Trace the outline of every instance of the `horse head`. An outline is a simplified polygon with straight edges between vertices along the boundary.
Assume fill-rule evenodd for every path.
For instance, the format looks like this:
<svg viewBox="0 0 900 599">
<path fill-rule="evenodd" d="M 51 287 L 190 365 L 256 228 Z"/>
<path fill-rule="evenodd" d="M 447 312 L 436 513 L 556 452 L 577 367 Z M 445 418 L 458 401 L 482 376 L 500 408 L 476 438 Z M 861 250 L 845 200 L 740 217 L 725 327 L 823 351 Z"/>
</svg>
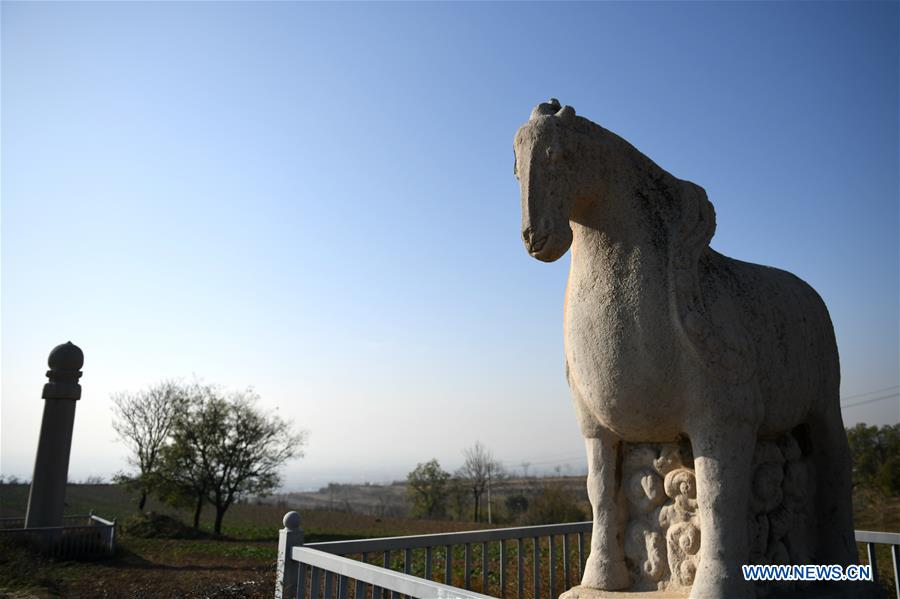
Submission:
<svg viewBox="0 0 900 599">
<path fill-rule="evenodd" d="M 576 114 L 570 106 L 561 107 L 557 99 L 552 99 L 548 102 L 540 104 L 533 110 L 530 120 L 517 131 L 514 143 L 515 162 L 514 173 L 520 182 L 522 210 L 522 234 L 526 249 L 531 256 L 546 262 L 552 262 L 564 255 L 571 245 L 573 237 L 569 219 L 575 198 L 578 194 L 579 169 L 573 164 L 571 146 L 567 141 Z"/>
</svg>

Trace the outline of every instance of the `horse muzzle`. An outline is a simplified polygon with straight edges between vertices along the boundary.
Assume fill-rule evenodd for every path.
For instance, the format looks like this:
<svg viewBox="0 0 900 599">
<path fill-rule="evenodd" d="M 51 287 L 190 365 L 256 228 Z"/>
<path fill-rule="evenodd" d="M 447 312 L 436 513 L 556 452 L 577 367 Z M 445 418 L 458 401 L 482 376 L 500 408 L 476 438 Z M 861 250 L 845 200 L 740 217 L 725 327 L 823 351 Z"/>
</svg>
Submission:
<svg viewBox="0 0 900 599">
<path fill-rule="evenodd" d="M 567 252 L 572 242 L 572 234 L 570 229 L 559 233 L 537 233 L 530 227 L 523 229 L 522 236 L 526 249 L 531 256 L 544 262 L 552 262 L 558 259 Z"/>
<path fill-rule="evenodd" d="M 538 235 L 531 227 L 527 227 L 523 230 L 522 235 L 527 251 L 532 254 L 540 252 L 545 245 L 550 236 L 549 234 Z"/>
</svg>

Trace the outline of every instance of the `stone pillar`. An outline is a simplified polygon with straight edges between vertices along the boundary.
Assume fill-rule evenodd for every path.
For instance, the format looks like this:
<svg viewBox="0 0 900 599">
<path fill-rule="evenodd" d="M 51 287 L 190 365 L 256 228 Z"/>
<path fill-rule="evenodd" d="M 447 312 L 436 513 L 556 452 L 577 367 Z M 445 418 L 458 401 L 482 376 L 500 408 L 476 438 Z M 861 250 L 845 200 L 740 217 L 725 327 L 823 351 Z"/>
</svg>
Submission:
<svg viewBox="0 0 900 599">
<path fill-rule="evenodd" d="M 298 512 L 292 511 L 285 514 L 283 520 L 284 528 L 279 531 L 279 539 L 276 578 L 276 590 L 275 595 L 276 599 L 294 598 L 297 594 L 299 564 L 291 558 L 292 547 L 304 545 L 304 533 L 300 526 L 300 516 Z"/>
<path fill-rule="evenodd" d="M 45 403 L 25 522 L 25 528 L 62 526 L 64 502 L 76 404 L 81 395 L 81 387 L 78 383 L 84 359 L 82 350 L 70 342 L 54 347 L 47 360 L 50 370 L 46 373 L 50 381 L 44 385 L 42 396 Z"/>
</svg>

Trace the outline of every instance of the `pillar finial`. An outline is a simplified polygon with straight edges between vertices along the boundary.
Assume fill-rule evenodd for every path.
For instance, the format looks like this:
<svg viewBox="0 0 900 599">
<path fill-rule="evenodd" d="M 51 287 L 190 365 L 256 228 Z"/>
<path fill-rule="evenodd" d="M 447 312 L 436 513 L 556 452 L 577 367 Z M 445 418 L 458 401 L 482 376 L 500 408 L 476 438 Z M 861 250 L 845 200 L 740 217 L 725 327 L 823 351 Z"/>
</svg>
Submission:
<svg viewBox="0 0 900 599">
<path fill-rule="evenodd" d="M 49 380 L 43 387 L 42 399 L 80 399 L 81 393 L 81 387 L 78 381 L 82 374 L 80 370 L 84 362 L 83 350 L 69 341 L 55 347 L 50 353 L 48 359 L 49 369 L 46 374 Z"/>
<path fill-rule="evenodd" d="M 291 511 L 286 513 L 283 519 L 283 523 L 285 528 L 289 530 L 298 530 L 300 526 L 301 519 L 299 513 L 295 511 Z"/>
</svg>

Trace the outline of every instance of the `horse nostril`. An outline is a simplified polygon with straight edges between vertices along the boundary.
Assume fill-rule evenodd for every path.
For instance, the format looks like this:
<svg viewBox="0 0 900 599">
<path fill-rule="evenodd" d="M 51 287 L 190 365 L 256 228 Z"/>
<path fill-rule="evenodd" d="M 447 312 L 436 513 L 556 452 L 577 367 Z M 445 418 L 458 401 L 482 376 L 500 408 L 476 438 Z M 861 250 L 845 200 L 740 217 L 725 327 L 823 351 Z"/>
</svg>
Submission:
<svg viewBox="0 0 900 599">
<path fill-rule="evenodd" d="M 545 235 L 540 238 L 535 240 L 531 243 L 531 247 L 532 251 L 537 252 L 541 251 L 548 239 L 550 235 Z"/>
<path fill-rule="evenodd" d="M 524 242 L 529 245 L 531 244 L 532 232 L 532 231 L 531 227 L 526 227 L 522 232 L 522 237 Z"/>
</svg>

